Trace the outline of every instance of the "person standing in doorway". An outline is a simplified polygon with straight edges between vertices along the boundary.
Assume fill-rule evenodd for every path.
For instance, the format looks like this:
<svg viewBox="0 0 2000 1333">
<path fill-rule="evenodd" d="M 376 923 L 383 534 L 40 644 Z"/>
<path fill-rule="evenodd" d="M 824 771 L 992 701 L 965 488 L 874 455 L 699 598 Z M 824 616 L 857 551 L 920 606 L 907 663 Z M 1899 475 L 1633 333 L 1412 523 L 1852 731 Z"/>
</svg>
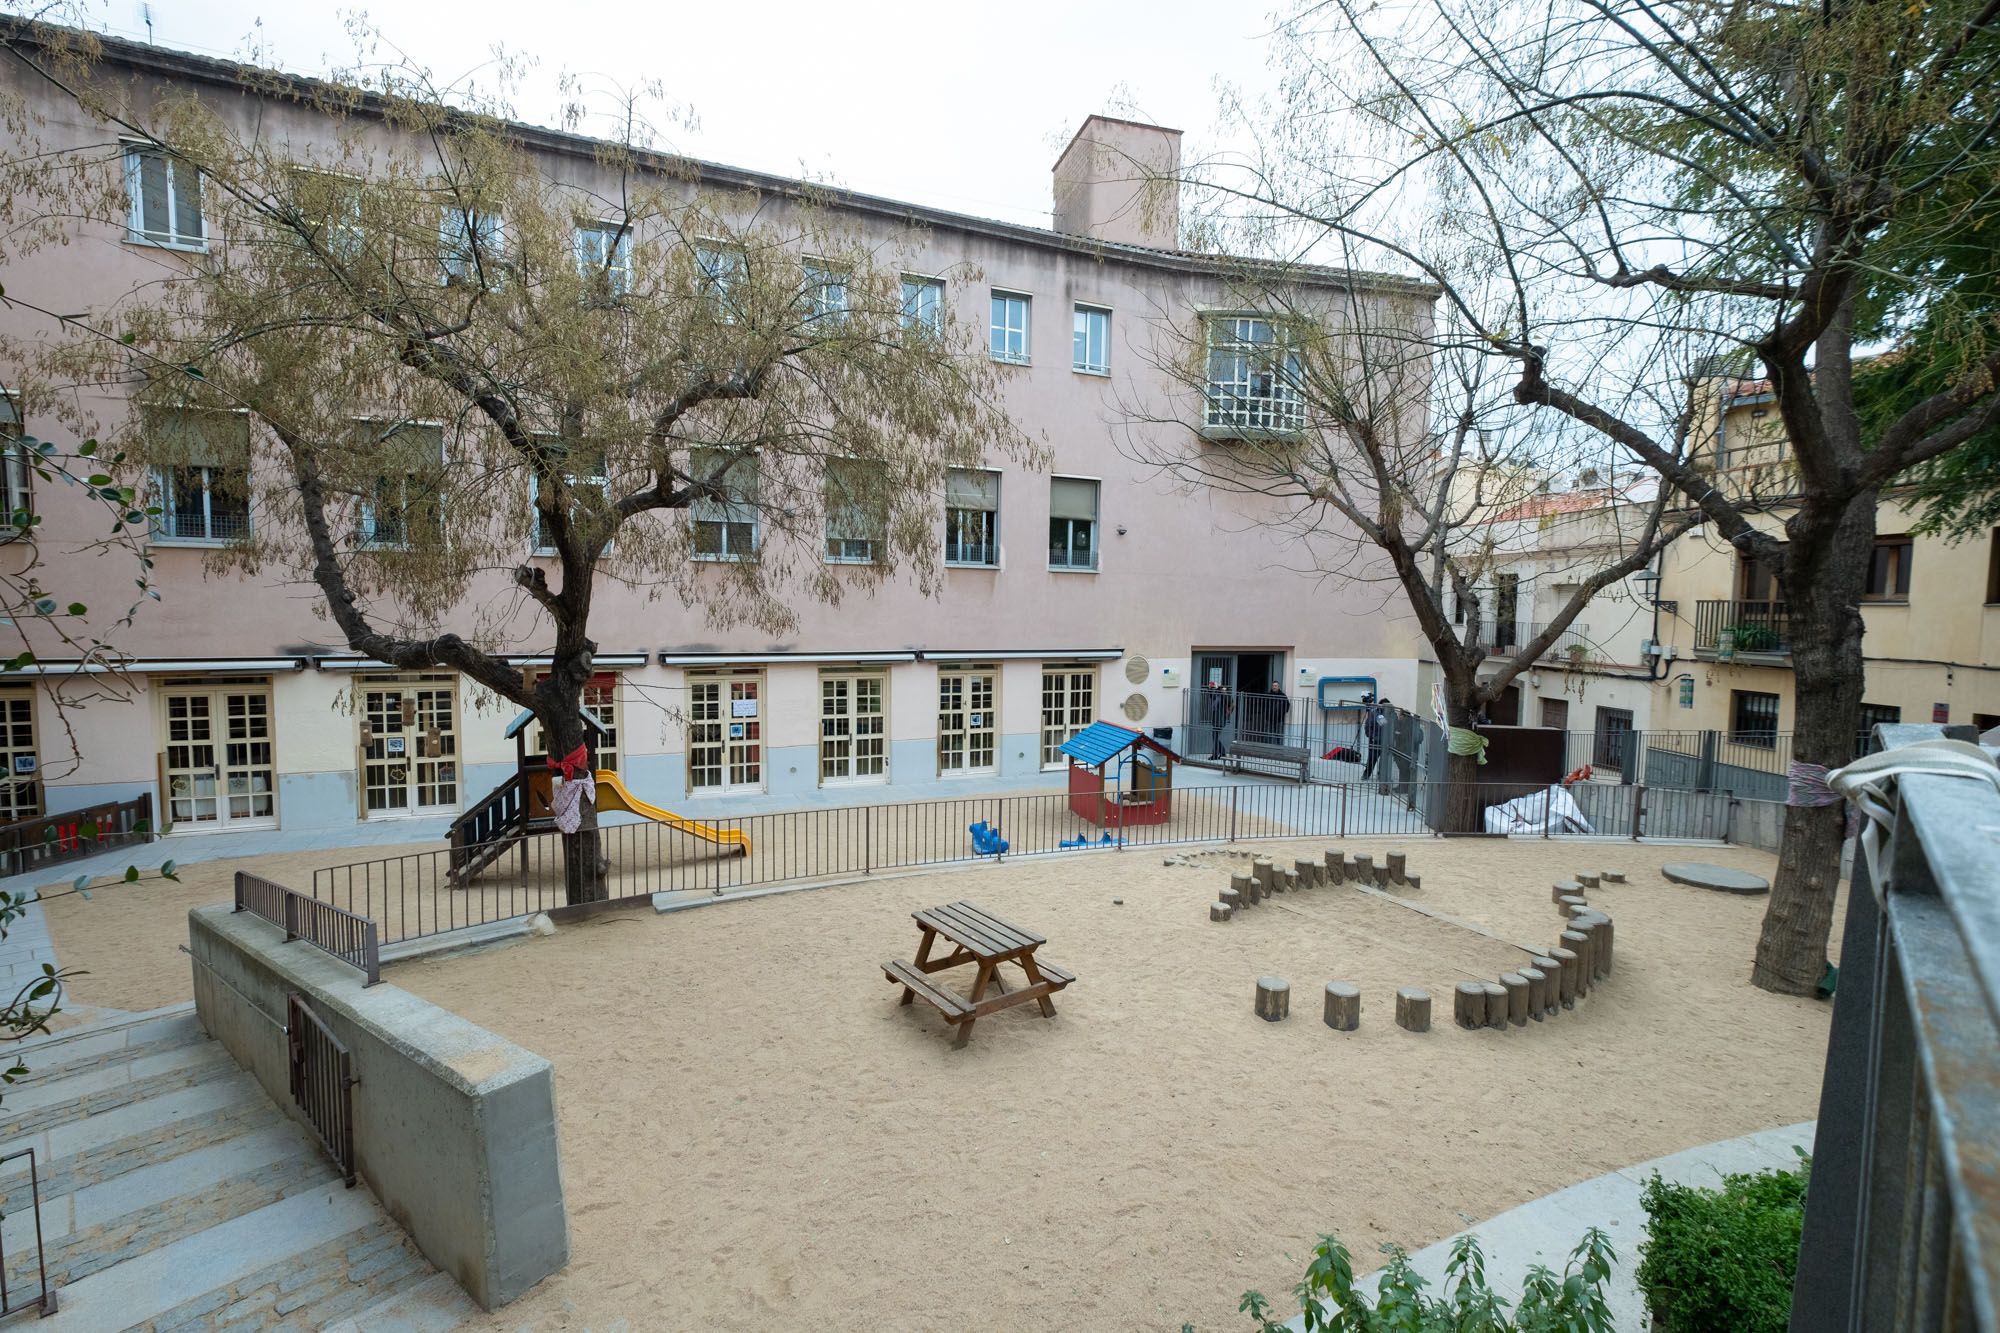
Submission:
<svg viewBox="0 0 2000 1333">
<path fill-rule="evenodd" d="M 1211 740 L 1210 760 L 1220 760 L 1224 758 L 1223 743 L 1223 732 L 1234 710 L 1230 694 L 1223 689 L 1219 680 L 1211 679 L 1204 690 L 1202 697 L 1202 717 L 1210 730 Z"/>
<path fill-rule="evenodd" d="M 1372 775 L 1381 756 L 1385 710 L 1388 700 L 1375 700 L 1371 696 L 1363 699 L 1367 709 L 1364 724 L 1364 734 L 1367 752 L 1362 779 L 1366 780 Z"/>
<path fill-rule="evenodd" d="M 1268 692 L 1260 701 L 1261 708 L 1262 738 L 1269 744 L 1279 746 L 1285 745 L 1285 735 L 1291 706 L 1282 681 L 1273 681 Z"/>
</svg>

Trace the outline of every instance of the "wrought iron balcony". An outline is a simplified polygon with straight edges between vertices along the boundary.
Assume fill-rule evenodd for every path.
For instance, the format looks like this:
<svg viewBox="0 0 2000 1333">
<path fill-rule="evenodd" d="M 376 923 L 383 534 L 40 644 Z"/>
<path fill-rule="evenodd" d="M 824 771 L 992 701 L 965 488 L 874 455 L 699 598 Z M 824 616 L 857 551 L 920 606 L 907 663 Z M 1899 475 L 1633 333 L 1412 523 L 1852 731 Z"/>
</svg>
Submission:
<svg viewBox="0 0 2000 1333">
<path fill-rule="evenodd" d="M 1739 655 L 1785 655 L 1790 653 L 1788 608 L 1786 603 L 1773 601 L 1719 601 L 1703 600 L 1696 603 L 1695 648 L 1697 653 L 1725 659 Z"/>
</svg>

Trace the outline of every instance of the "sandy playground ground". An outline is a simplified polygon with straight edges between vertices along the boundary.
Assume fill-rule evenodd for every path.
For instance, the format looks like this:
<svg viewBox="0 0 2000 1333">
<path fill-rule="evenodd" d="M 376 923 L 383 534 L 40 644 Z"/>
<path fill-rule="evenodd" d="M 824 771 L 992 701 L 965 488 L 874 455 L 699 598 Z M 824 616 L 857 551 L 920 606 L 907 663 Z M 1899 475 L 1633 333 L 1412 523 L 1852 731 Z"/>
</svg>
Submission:
<svg viewBox="0 0 2000 1333">
<path fill-rule="evenodd" d="M 1665 883 L 1656 872 L 1666 860 L 1702 859 L 1771 874 L 1774 858 L 1744 849 L 1406 839 L 1423 904 L 1541 948 L 1560 932 L 1548 884 L 1593 864 L 1625 869 L 1632 881 L 1591 895 L 1618 923 L 1616 972 L 1577 1012 L 1507 1033 L 1458 1031 L 1450 1021 L 1453 983 L 1493 977 L 1522 960 L 1509 945 L 1341 887 L 1284 896 L 1228 924 L 1210 924 L 1206 908 L 1234 862 L 1317 854 L 1325 842 L 1249 844 L 1225 851 L 1111 850 L 900 877 L 669 913 L 619 912 L 485 951 L 396 964 L 389 979 L 545 1055 L 554 1063 L 573 1261 L 492 1321 L 493 1329 L 1075 1327 L 1215 1330 L 1246 1326 L 1234 1307 L 1244 1288 L 1289 1293 L 1319 1232 L 1338 1232 L 1367 1269 L 1385 1240 L 1417 1247 L 1524 1200 L 1638 1160 L 1814 1115 L 1830 1008 L 1753 990 L 1746 981 L 1763 903 Z M 962 1051 L 927 1004 L 901 1008 L 878 963 L 914 953 L 913 909 L 965 897 L 1047 936 L 1046 953 L 1078 974 L 1048 1021 L 1027 1004 L 983 1020 Z M 1320 1023 L 1320 988 L 1333 977 L 1360 982 L 1365 1000 L 1360 1031 L 1337 1035 Z M 1393 989 L 1415 983 L 1434 995 L 1434 1031 L 1414 1036 L 1393 1025 Z M 1254 979 L 1268 972 L 1291 979 L 1292 1018 L 1268 1025 L 1250 1013 Z M 1351 843 L 1380 857 L 1393 841 Z"/>
</svg>

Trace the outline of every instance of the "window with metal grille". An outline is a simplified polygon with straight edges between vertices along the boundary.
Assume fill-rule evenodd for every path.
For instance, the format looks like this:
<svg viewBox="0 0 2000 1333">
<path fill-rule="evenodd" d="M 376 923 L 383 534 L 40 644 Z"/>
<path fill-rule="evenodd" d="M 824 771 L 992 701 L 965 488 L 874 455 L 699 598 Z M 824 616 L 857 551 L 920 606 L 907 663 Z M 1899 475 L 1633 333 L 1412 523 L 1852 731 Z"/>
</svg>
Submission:
<svg viewBox="0 0 2000 1333">
<path fill-rule="evenodd" d="M 826 526 L 826 558 L 829 563 L 874 564 L 879 557 L 879 545 L 885 531 L 885 471 L 879 463 L 852 459 L 832 459 L 826 463 L 823 500 Z"/>
<path fill-rule="evenodd" d="M 1774 693 L 1735 690 L 1731 692 L 1731 730 L 1729 738 L 1732 742 L 1764 748 L 1775 748 L 1780 712 L 1780 696 Z"/>
<path fill-rule="evenodd" d="M 1260 317 L 1212 317 L 1207 321 L 1208 359 L 1204 426 L 1211 431 L 1291 432 L 1304 428 L 1305 418 L 1300 361 L 1275 321 Z"/>
<path fill-rule="evenodd" d="M 391 550 L 410 546 L 413 532 L 432 544 L 442 540 L 444 444 L 442 427 L 433 424 L 363 421 L 355 423 L 364 448 L 380 457 L 385 471 L 376 481 L 373 494 L 360 505 L 360 538 L 364 545 Z"/>
<path fill-rule="evenodd" d="M 160 464 L 153 473 L 161 513 L 155 520 L 156 539 L 167 543 L 216 544 L 246 539 L 253 529 L 249 492 L 249 434 L 247 417 L 237 413 L 194 411 L 166 411 L 148 415 L 146 426 L 157 458 L 179 460 Z"/>
<path fill-rule="evenodd" d="M 200 173 L 196 168 L 146 144 L 127 144 L 125 150 L 124 166 L 128 206 L 128 241 L 194 249 L 204 248 L 206 239 Z"/>
<path fill-rule="evenodd" d="M 4 505 L 4 513 L 0 513 L 0 541 L 11 540 L 31 527 L 33 512 L 33 469 L 24 440 L 24 429 L 18 401 L 12 394 L 0 393 L 0 486 L 4 486 L 4 495 L 0 495 L 0 505 Z"/>
<path fill-rule="evenodd" d="M 759 471 L 756 456 L 723 450 L 696 449 L 691 456 L 690 471 L 692 478 L 714 488 L 714 493 L 702 495 L 690 504 L 690 518 L 693 526 L 695 559 L 723 561 L 746 560 L 755 556 L 758 544 Z"/>
<path fill-rule="evenodd" d="M 949 469 L 946 482 L 946 509 L 945 561 L 951 565 L 994 567 L 998 562 L 998 511 L 1000 475 L 997 471 L 982 469 Z"/>
</svg>

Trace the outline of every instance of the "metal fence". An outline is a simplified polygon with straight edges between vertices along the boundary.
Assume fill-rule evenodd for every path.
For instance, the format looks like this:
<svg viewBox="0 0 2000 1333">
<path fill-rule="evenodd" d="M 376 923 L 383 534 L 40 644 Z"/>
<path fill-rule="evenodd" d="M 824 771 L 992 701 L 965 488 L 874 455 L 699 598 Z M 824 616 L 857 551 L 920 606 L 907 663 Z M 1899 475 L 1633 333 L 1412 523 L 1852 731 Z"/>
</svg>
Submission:
<svg viewBox="0 0 2000 1333">
<path fill-rule="evenodd" d="M 288 992 L 286 1031 L 291 1095 L 307 1122 L 342 1172 L 346 1186 L 352 1188 L 356 1181 L 352 1102 L 353 1078 L 349 1051 L 324 1024 L 300 993 Z"/>
<path fill-rule="evenodd" d="M 128 843 L 148 841 L 154 835 L 152 794 L 147 792 L 128 801 L 107 803 L 47 816 L 0 825 L 0 877 L 46 868 Z"/>
<path fill-rule="evenodd" d="M 302 894 L 258 876 L 239 871 L 234 876 L 234 910 L 251 912 L 285 931 L 285 940 L 300 939 L 363 972 L 365 985 L 376 985 L 380 979 L 378 924 L 365 913 L 353 913 L 315 895 Z"/>
<path fill-rule="evenodd" d="M 1294 838 L 1428 835 L 1443 822 L 1449 785 L 1398 774 L 1398 781 L 1336 784 L 1214 786 L 1176 789 L 1164 822 L 1140 823 L 1158 812 L 1136 808 L 1122 828 L 1102 829 L 1073 812 L 1066 792 L 804 810 L 706 821 L 713 828 L 744 833 L 751 849 L 745 855 L 654 822 L 619 823 L 600 827 L 595 836 L 596 881 L 606 899 L 627 900 L 663 893 L 723 893 L 767 886 L 979 860 L 971 828 L 982 824 L 1007 842 L 1006 855 L 1079 854 L 1174 844 Z M 384 943 L 424 937 L 569 907 L 563 835 L 546 831 L 497 844 L 488 865 L 462 883 L 453 880 L 450 849 L 357 861 L 314 872 L 312 898 L 380 924 Z M 1583 826 L 1548 819 L 1562 804 L 1545 791 L 1487 784 L 1473 788 L 1478 810 L 1520 797 L 1529 824 L 1546 835 L 1721 839 L 1727 830 L 1728 797 L 1598 784 L 1570 787 Z"/>
<path fill-rule="evenodd" d="M 1790 1324 L 1793 1333 L 2000 1331 L 2000 992 L 2000 899 L 1993 894 L 1993 830 L 2000 826 L 2000 794 L 1982 781 L 1913 774 L 1896 780 L 1896 818 L 1877 870 L 1857 856 L 1842 937 L 1840 968 Z M 1891 746 L 1936 737 L 1940 727 L 1906 725 L 1881 728 Z"/>
</svg>

